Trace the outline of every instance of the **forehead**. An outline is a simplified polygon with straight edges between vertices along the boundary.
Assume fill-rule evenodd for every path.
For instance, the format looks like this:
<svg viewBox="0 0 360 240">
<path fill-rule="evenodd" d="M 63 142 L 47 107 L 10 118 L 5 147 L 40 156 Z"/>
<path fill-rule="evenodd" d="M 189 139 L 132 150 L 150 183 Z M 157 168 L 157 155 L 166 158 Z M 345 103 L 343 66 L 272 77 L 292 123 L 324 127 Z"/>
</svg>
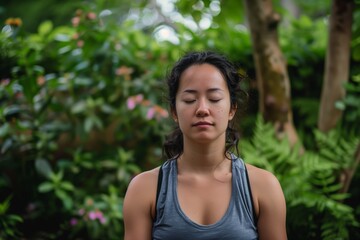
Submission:
<svg viewBox="0 0 360 240">
<path fill-rule="evenodd" d="M 222 90 L 228 90 L 226 81 L 222 74 L 218 68 L 210 64 L 205 63 L 203 64 L 199 64 L 190 66 L 184 71 L 180 77 L 179 86 L 179 92 L 189 88 L 199 91 L 203 89 L 214 88 L 218 88 Z"/>
</svg>

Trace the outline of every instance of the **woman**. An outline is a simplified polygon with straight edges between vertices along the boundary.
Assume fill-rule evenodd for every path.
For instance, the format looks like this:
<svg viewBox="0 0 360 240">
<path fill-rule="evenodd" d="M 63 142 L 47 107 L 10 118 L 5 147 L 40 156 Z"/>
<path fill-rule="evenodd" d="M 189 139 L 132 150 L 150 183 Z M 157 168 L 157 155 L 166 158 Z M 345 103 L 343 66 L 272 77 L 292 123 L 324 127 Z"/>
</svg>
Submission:
<svg viewBox="0 0 360 240">
<path fill-rule="evenodd" d="M 176 63 L 167 78 L 171 114 L 177 126 L 164 145 L 164 151 L 168 159 L 162 166 L 139 174 L 131 181 L 126 194 L 123 208 L 125 231 L 125 240 L 162 239 L 244 239 L 279 240 L 286 239 L 286 204 L 281 187 L 275 176 L 271 173 L 248 164 L 230 152 L 231 148 L 237 150 L 239 135 L 234 127 L 242 92 L 240 86 L 241 78 L 232 64 L 222 55 L 211 52 L 193 52 L 187 54 Z"/>
</svg>

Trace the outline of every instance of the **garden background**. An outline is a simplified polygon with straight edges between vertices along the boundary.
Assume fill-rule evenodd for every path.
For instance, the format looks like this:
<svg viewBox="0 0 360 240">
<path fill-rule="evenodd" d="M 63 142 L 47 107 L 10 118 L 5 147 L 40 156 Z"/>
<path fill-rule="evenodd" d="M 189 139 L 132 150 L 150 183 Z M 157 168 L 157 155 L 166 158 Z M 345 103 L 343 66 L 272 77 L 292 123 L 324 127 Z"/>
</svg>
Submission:
<svg viewBox="0 0 360 240">
<path fill-rule="evenodd" d="M 287 229 L 289 239 L 360 239 L 359 223 L 360 209 L 359 201 L 360 109 L 360 2 L 352 0 L 353 5 L 348 76 L 341 87 L 347 93 L 332 106 L 341 112 L 341 119 L 327 132 L 319 128 L 319 113 L 322 89 L 325 84 L 324 75 L 329 36 L 329 21 L 332 4 L 330 0 L 266 0 L 281 17 L 281 22 L 276 26 L 280 48 L 284 56 L 291 88 L 291 107 L 293 121 L 299 140 L 295 145 L 288 142 L 286 137 L 280 137 L 273 121 L 266 118 L 261 110 L 259 86 L 252 39 L 244 1 L 195 0 L 185 1 L 75 0 L 71 1 L 49 0 L 26 1 L 13 0 L 0 3 L 1 34 L 0 42 L 0 239 L 123 239 L 122 204 L 127 186 L 132 176 L 163 163 L 161 144 L 172 126 L 167 109 L 164 80 L 168 68 L 186 51 L 207 49 L 221 51 L 239 66 L 239 72 L 247 76 L 244 87 L 250 95 L 241 121 L 242 137 L 240 145 L 242 157 L 248 162 L 273 172 L 281 182 L 287 202 Z"/>
</svg>

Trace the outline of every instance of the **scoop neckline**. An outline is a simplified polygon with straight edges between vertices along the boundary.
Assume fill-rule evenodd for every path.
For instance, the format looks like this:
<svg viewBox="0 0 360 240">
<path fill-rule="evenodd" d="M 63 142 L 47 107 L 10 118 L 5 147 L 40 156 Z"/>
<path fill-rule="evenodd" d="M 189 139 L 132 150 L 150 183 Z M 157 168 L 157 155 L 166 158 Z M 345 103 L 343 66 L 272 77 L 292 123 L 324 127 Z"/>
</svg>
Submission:
<svg viewBox="0 0 360 240">
<path fill-rule="evenodd" d="M 230 201 L 228 205 L 227 209 L 224 214 L 219 220 L 214 223 L 206 225 L 200 224 L 194 221 L 189 217 L 186 214 L 182 209 L 179 202 L 178 195 L 177 186 L 178 188 L 178 174 L 177 163 L 177 159 L 172 163 L 175 164 L 175 171 L 173 185 L 173 195 L 175 202 L 176 209 L 182 218 L 189 224 L 197 228 L 202 229 L 211 229 L 222 225 L 230 215 L 231 212 L 234 206 L 234 189 L 235 185 L 233 173 L 234 173 L 234 160 L 232 157 L 231 162 L 231 169 L 232 173 L 231 180 L 231 192 Z"/>
</svg>

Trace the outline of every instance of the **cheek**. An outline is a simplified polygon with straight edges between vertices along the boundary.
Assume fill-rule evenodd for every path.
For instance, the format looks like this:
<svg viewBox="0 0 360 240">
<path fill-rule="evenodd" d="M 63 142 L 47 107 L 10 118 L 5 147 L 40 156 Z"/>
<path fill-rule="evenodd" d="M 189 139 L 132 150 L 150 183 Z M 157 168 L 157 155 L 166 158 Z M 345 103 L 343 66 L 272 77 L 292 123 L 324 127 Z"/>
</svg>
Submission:
<svg viewBox="0 0 360 240">
<path fill-rule="evenodd" d="M 221 114 L 221 116 L 227 117 L 229 115 L 230 111 L 230 106 L 228 104 L 224 104 L 224 105 L 218 107 L 215 111 L 216 113 Z"/>
<path fill-rule="evenodd" d="M 191 111 L 190 108 L 185 106 L 181 104 L 177 104 L 176 107 L 176 116 L 179 121 L 182 119 L 186 119 L 189 115 L 189 111 Z"/>
</svg>

